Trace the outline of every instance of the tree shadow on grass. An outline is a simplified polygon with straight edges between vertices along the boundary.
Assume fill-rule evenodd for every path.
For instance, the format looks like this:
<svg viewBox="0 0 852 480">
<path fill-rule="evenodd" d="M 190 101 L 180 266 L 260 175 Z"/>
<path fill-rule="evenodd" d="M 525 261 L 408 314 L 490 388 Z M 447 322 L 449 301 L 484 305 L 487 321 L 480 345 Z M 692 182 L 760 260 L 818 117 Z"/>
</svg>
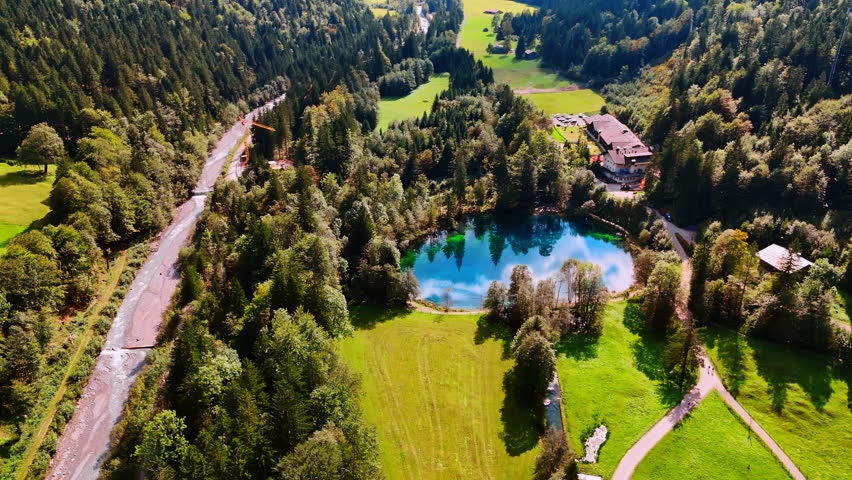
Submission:
<svg viewBox="0 0 852 480">
<path fill-rule="evenodd" d="M 21 185 L 31 185 L 45 182 L 49 177 L 43 173 L 43 167 L 32 167 L 32 169 L 28 169 L 16 171 L 11 171 L 4 174 L 0 175 L 0 187 L 4 186 Z"/>
<path fill-rule="evenodd" d="M 722 375 L 726 387 L 734 397 L 738 396 L 745 380 L 745 354 L 746 342 L 745 337 L 721 327 L 706 328 L 703 334 L 704 342 L 710 349 L 718 349 L 718 356 L 723 368 Z"/>
<path fill-rule="evenodd" d="M 673 378 L 667 374 L 663 359 L 666 346 L 666 337 L 662 335 L 645 328 L 639 302 L 629 301 L 623 313 L 623 323 L 628 329 L 639 337 L 631 346 L 634 359 L 634 366 L 649 379 L 655 382 L 657 394 L 663 404 L 671 407 L 677 404 L 692 385 L 687 382 L 682 386 L 678 383 L 679 378 Z"/>
<path fill-rule="evenodd" d="M 401 317 L 411 313 L 410 309 L 399 307 L 387 307 L 364 304 L 360 305 L 351 306 L 349 310 L 350 317 L 350 321 L 354 328 L 361 330 L 369 330 L 375 328 L 375 326 L 398 317 Z"/>
<path fill-rule="evenodd" d="M 502 359 L 505 360 L 510 357 L 510 348 L 513 337 L 511 330 L 505 325 L 489 320 L 487 316 L 483 315 L 477 319 L 477 328 L 475 332 L 474 341 L 476 345 L 480 345 L 489 339 L 497 340 L 502 342 Z"/>
<path fill-rule="evenodd" d="M 600 333 L 572 333 L 562 335 L 554 345 L 557 356 L 564 355 L 569 358 L 581 361 L 585 361 L 593 359 L 598 356 L 598 346 L 600 338 Z"/>
<path fill-rule="evenodd" d="M 636 298 L 632 298 L 628 300 L 623 313 L 623 323 L 630 332 L 634 334 L 640 335 L 645 331 L 644 318 L 641 312 L 641 302 Z"/>
<path fill-rule="evenodd" d="M 544 411 L 542 404 L 530 406 L 526 393 L 519 386 L 523 384 L 518 378 L 514 368 L 506 372 L 503 383 L 504 401 L 501 410 L 501 420 L 503 427 L 500 437 L 504 444 L 507 452 L 510 456 L 518 456 L 534 448 L 538 444 L 540 427 L 543 423 Z"/>
<path fill-rule="evenodd" d="M 828 356 L 811 352 L 796 347 L 778 345 L 759 339 L 749 338 L 748 345 L 752 350 L 757 369 L 757 374 L 769 384 L 773 408 L 776 412 L 781 413 L 786 407 L 789 384 L 798 384 L 808 396 L 810 402 L 820 412 L 831 397 L 833 391 L 831 386 L 832 376 L 831 360 Z"/>
</svg>

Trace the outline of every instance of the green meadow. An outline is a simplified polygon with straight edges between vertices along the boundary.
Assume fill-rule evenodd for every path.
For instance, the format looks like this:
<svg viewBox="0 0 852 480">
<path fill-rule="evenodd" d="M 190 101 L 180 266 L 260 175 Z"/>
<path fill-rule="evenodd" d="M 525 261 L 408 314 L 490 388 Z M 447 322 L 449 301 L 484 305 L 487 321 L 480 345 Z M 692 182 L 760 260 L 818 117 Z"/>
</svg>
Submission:
<svg viewBox="0 0 852 480">
<path fill-rule="evenodd" d="M 738 401 L 769 434 L 796 464 L 806 477 L 813 480 L 852 478 L 852 404 L 850 400 L 850 387 L 852 376 L 849 368 L 836 365 L 826 356 L 797 348 L 741 336 L 737 332 L 716 326 L 710 326 L 704 335 L 708 354 L 727 387 Z"/>
<path fill-rule="evenodd" d="M 600 423 L 606 425 L 609 431 L 608 438 L 599 451 L 598 463 L 580 464 L 580 472 L 609 477 L 626 451 L 673 406 L 680 400 L 683 392 L 665 383 L 661 358 L 665 342 L 662 337 L 644 332 L 638 304 L 621 301 L 608 304 L 604 313 L 603 330 L 600 336 L 570 335 L 557 344 L 557 368 L 563 393 L 563 415 L 570 445 L 580 458 L 585 454 L 583 442 Z"/>
<path fill-rule="evenodd" d="M 383 473 L 387 479 L 508 479 L 531 477 L 535 457 L 538 453 L 538 438 L 532 419 L 503 393 L 503 378 L 514 362 L 506 356 L 506 335 L 502 332 L 495 333 L 479 315 L 441 315 L 409 311 L 385 311 L 372 308 L 357 307 L 353 309 L 354 336 L 340 342 L 342 358 L 362 377 L 363 395 L 361 404 L 366 420 L 377 429 Z"/>
<path fill-rule="evenodd" d="M 50 166 L 48 175 L 43 175 L 41 167 L 19 166 L 14 166 L 7 163 L 0 163 L 0 248 L 5 247 L 9 240 L 23 232 L 34 222 L 41 219 L 49 213 L 49 208 L 46 203 L 54 181 L 55 166 Z"/>
<path fill-rule="evenodd" d="M 590 89 L 557 92 L 539 93 L 523 95 L 532 101 L 542 111 L 549 116 L 559 113 L 570 114 L 584 113 L 591 114 L 599 113 L 605 102 L 602 97 Z"/>
<path fill-rule="evenodd" d="M 448 88 L 449 84 L 449 74 L 445 73 L 432 76 L 430 81 L 420 86 L 405 97 L 386 97 L 381 99 L 379 103 L 379 119 L 377 129 L 386 130 L 392 123 L 411 118 L 418 118 L 431 109 L 435 96 Z"/>
<path fill-rule="evenodd" d="M 787 471 L 768 449 L 726 405 L 718 392 L 714 391 L 653 448 L 637 468 L 632 478 L 636 480 L 673 479 L 715 480 L 780 479 L 789 478 Z"/>
</svg>

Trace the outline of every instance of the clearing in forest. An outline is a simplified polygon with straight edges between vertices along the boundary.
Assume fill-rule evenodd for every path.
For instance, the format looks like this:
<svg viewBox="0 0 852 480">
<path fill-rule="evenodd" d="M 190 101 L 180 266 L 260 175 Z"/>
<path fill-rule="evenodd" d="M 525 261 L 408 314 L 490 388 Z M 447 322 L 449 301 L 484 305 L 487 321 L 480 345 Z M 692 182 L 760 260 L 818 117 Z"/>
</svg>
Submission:
<svg viewBox="0 0 852 480">
<path fill-rule="evenodd" d="M 710 326 L 704 334 L 706 350 L 728 390 L 789 456 L 806 477 L 814 480 L 852 478 L 852 406 L 850 402 L 850 387 L 852 380 L 850 369 L 832 363 L 829 357 L 790 346 L 785 346 L 758 339 L 739 336 L 737 332 L 716 326 Z"/>
<path fill-rule="evenodd" d="M 22 233 L 29 227 L 31 223 L 40 219 L 49 213 L 49 208 L 46 203 L 53 184 L 56 166 L 50 165 L 48 175 L 42 175 L 43 167 L 15 166 L 0 161 L 0 249 L 5 247 L 9 240 Z"/>
<path fill-rule="evenodd" d="M 665 340 L 660 336 L 644 331 L 638 303 L 620 301 L 608 304 L 604 312 L 602 333 L 598 336 L 582 335 L 567 335 L 557 345 L 557 367 L 563 392 L 563 416 L 571 446 L 580 458 L 584 453 L 583 441 L 598 425 L 605 424 L 610 432 L 608 438 L 599 451 L 598 463 L 580 464 L 580 472 L 610 477 L 626 451 L 673 406 L 679 402 L 683 392 L 666 381 L 661 360 Z"/>
<path fill-rule="evenodd" d="M 362 376 L 363 394 L 361 404 L 365 417 L 377 430 L 384 473 L 388 479 L 485 479 L 530 478 L 539 446 L 533 420 L 504 395 L 503 378 L 514 362 L 506 356 L 506 332 L 489 326 L 480 315 L 439 315 L 405 310 L 385 311 L 369 308 L 355 308 L 352 314 L 357 330 L 353 336 L 340 343 L 342 356 L 352 368 Z"/>
<path fill-rule="evenodd" d="M 427 83 L 421 85 L 409 94 L 403 97 L 386 97 L 379 100 L 379 118 L 377 128 L 385 131 L 392 123 L 411 118 L 418 118 L 431 109 L 435 97 L 449 87 L 449 73 L 433 75 Z"/>
<path fill-rule="evenodd" d="M 536 10 L 535 6 L 509 0 L 462 0 L 465 18 L 460 34 L 459 46 L 469 50 L 487 66 L 493 69 L 495 82 L 508 84 L 514 89 L 558 89 L 570 87 L 575 83 L 550 69 L 541 68 L 539 60 L 518 60 L 514 54 L 489 54 L 486 46 L 504 43 L 497 39 L 491 24 L 494 15 L 485 13 L 486 8 L 514 14 L 529 10 Z M 537 107 L 549 115 L 557 113 L 598 113 L 605 102 L 602 97 L 589 88 L 569 91 L 554 91 L 543 93 L 527 94 Z"/>
<path fill-rule="evenodd" d="M 760 440 L 726 405 L 718 392 L 714 391 L 652 449 L 639 465 L 633 476 L 635 480 L 670 478 L 711 479 L 715 480 L 776 479 L 790 478 L 788 472 Z"/>
<path fill-rule="evenodd" d="M 543 111 L 546 115 L 551 116 L 558 113 L 571 114 L 581 113 L 594 114 L 599 112 L 605 103 L 604 99 L 599 95 L 590 89 L 583 89 L 570 91 L 527 94 L 523 95 L 534 102 L 537 108 Z"/>
</svg>

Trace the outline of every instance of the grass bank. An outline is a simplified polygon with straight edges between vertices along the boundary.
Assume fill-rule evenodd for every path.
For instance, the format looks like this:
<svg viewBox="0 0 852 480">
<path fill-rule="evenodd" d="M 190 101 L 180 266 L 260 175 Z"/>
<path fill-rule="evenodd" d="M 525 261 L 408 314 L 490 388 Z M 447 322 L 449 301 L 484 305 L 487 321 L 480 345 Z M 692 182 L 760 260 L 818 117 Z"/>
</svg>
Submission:
<svg viewBox="0 0 852 480">
<path fill-rule="evenodd" d="M 362 376 L 364 393 L 361 404 L 366 418 L 377 429 L 384 475 L 389 479 L 479 479 L 530 478 L 538 448 L 538 436 L 528 417 L 505 398 L 502 379 L 513 363 L 505 355 L 505 333 L 493 331 L 478 315 L 443 315 L 406 311 L 389 312 L 370 308 L 355 308 L 352 313 L 357 329 L 354 336 L 340 342 L 341 354 L 354 371 Z"/>
<path fill-rule="evenodd" d="M 707 351 L 717 370 L 728 388 L 741 404 L 781 447 L 809 479 L 831 479 L 850 478 L 852 469 L 852 404 L 850 400 L 851 368 L 832 365 L 825 356 L 796 348 L 740 336 L 736 332 L 712 325 L 704 334 Z"/>
<path fill-rule="evenodd" d="M 674 405 L 681 399 L 682 392 L 665 381 L 661 360 L 664 342 L 662 337 L 642 332 L 642 321 L 638 309 L 639 304 L 621 301 L 608 304 L 604 313 L 602 334 L 597 337 L 585 335 L 568 336 L 557 345 L 557 367 L 563 392 L 563 415 L 571 446 L 580 457 L 584 454 L 583 440 L 600 424 L 606 425 L 610 435 L 599 451 L 598 464 L 580 464 L 581 472 L 609 477 L 626 451 Z"/>
<path fill-rule="evenodd" d="M 418 118 L 431 109 L 435 97 L 449 87 L 449 74 L 445 73 L 432 76 L 429 82 L 421 85 L 405 97 L 384 97 L 379 102 L 379 119 L 377 129 L 386 130 L 392 123 L 411 118 Z"/>
<path fill-rule="evenodd" d="M 714 391 L 649 452 L 648 456 L 639 464 L 632 478 L 636 480 L 669 479 L 743 480 L 748 479 L 777 479 L 790 478 L 786 470 L 767 448 L 727 406 L 719 394 Z"/>
</svg>

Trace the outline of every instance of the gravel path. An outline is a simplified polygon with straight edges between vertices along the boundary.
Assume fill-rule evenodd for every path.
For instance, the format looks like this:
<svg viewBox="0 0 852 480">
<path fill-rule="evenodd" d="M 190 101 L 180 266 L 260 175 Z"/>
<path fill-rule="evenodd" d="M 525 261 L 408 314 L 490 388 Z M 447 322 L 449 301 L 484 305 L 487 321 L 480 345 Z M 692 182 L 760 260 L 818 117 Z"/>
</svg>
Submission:
<svg viewBox="0 0 852 480">
<path fill-rule="evenodd" d="M 206 162 L 191 198 L 177 208 L 171 224 L 154 240 L 151 254 L 135 278 L 116 315 L 91 377 L 83 392 L 73 416 L 61 437 L 48 474 L 51 479 L 67 478 L 85 480 L 98 478 L 100 466 L 109 454 L 111 430 L 121 419 L 129 391 L 144 364 L 147 351 L 155 345 L 160 326 L 180 278 L 177 262 L 180 249 L 187 242 L 206 203 L 206 194 L 211 191 L 222 171 L 228 155 L 243 137 L 243 126 L 238 122 L 222 136 Z M 283 96 L 246 115 L 246 119 L 252 119 L 262 110 L 281 100 Z"/>
<path fill-rule="evenodd" d="M 642 460 L 653 448 L 664 437 L 694 408 L 713 390 L 718 390 L 724 400 L 760 438 L 780 461 L 795 480 L 805 480 L 805 477 L 795 464 L 771 437 L 747 412 L 736 400 L 725 387 L 702 348 L 698 356 L 701 367 L 697 385 L 684 395 L 683 399 L 633 445 L 620 461 L 611 480 L 629 480 L 636 468 Z M 664 220 L 673 245 L 681 258 L 683 269 L 682 285 L 684 292 L 688 292 L 691 273 L 689 258 L 675 236 L 675 232 L 679 233 L 687 239 L 693 241 L 692 233 Z M 688 312 L 681 306 L 678 310 L 678 315 L 683 322 L 688 319 Z M 653 212 L 659 217 L 659 212 Z"/>
<path fill-rule="evenodd" d="M 526 87 L 518 89 L 513 90 L 513 94 L 529 94 L 548 93 L 552 93 L 572 91 L 581 90 L 587 88 L 574 84 L 562 87 L 544 88 Z"/>
</svg>

